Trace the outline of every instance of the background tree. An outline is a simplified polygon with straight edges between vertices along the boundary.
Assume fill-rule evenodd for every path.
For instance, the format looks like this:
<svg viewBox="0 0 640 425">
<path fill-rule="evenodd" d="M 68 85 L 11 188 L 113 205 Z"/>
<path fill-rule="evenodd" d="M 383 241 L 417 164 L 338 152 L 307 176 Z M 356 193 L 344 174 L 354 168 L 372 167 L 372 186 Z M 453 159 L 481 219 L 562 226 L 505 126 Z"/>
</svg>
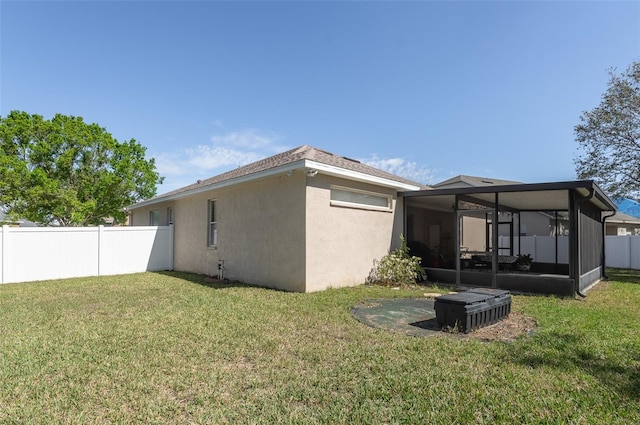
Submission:
<svg viewBox="0 0 640 425">
<path fill-rule="evenodd" d="M 593 179 L 611 196 L 618 199 L 627 198 L 640 199 L 640 62 L 634 62 L 628 69 L 617 76 L 614 70 L 609 71 L 610 78 L 607 90 L 603 95 L 600 105 L 590 111 L 585 111 L 580 119 L 581 123 L 575 127 L 576 138 L 580 146 L 580 153 L 575 162 L 578 177 L 582 179 Z"/>
<path fill-rule="evenodd" d="M 58 224 L 64 226 L 81 226 L 103 224 L 108 217 L 122 223 L 126 217 L 123 207 L 156 195 L 156 185 L 163 180 L 156 171 L 154 159 L 145 159 L 145 148 L 133 139 L 121 144 L 99 125 L 85 123 L 82 118 L 57 114 L 49 121 L 40 116 L 12 110 L 6 117 L 0 117 L 0 204 L 8 215 L 27 219 L 42 224 Z"/>
</svg>

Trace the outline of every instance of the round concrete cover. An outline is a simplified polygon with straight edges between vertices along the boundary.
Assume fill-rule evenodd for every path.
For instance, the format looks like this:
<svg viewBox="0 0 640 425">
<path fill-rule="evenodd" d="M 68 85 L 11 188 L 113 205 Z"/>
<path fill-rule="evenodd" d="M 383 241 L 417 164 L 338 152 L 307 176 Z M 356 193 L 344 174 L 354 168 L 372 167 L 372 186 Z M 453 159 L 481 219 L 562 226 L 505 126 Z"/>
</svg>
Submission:
<svg viewBox="0 0 640 425">
<path fill-rule="evenodd" d="M 434 301 L 426 298 L 412 298 L 408 299 L 385 299 L 371 300 L 361 304 L 354 306 L 351 310 L 352 315 L 359 321 L 373 327 L 400 332 L 406 335 L 420 337 L 435 335 L 441 332 L 442 327 L 436 323 L 436 317 L 434 307 Z"/>
</svg>

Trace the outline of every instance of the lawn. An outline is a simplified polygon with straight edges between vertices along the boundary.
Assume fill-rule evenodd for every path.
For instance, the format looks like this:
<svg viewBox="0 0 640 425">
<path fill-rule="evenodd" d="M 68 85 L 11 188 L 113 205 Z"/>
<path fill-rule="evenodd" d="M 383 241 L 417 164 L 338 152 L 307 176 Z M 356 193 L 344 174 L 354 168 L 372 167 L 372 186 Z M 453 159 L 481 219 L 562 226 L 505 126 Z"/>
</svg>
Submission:
<svg viewBox="0 0 640 425">
<path fill-rule="evenodd" d="M 201 276 L 177 273 L 148 273 L 120 276 L 0 285 L 0 423 L 210 423 L 451 424 L 558 424 L 639 424 L 640 416 L 640 272 L 610 270 L 611 280 L 591 290 L 585 300 L 535 296 L 514 296 L 513 309 L 536 318 L 539 326 L 534 336 L 509 343 L 459 339 L 446 334 L 429 338 L 415 338 L 368 327 L 352 319 L 348 308 L 367 299 L 387 297 L 415 297 L 439 288 L 391 289 L 365 286 L 306 294 L 288 293 L 236 284 L 224 285 L 204 284 Z"/>
</svg>

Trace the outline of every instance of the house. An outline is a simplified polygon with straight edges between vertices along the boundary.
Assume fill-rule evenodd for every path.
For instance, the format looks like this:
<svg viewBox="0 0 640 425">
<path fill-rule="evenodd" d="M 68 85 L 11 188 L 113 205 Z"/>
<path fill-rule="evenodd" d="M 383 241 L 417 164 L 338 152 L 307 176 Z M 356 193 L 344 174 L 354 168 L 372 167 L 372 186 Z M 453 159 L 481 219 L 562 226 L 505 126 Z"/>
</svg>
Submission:
<svg viewBox="0 0 640 425">
<path fill-rule="evenodd" d="M 499 234 L 504 236 L 517 231 L 520 236 L 552 236 L 557 233 L 562 235 L 568 232 L 567 222 L 568 222 L 566 215 L 560 213 L 543 211 L 530 211 L 528 212 L 522 212 L 517 216 L 513 217 L 509 212 L 503 212 L 500 219 Z M 459 175 L 431 186 L 435 189 L 479 187 L 513 185 L 523 184 L 523 182 L 465 175 Z M 510 221 L 515 229 L 510 231 L 507 225 Z"/>
<path fill-rule="evenodd" d="M 0 225 L 7 225 L 11 227 L 35 227 L 38 225 L 31 221 L 23 219 L 9 219 L 5 213 L 0 212 Z"/>
<path fill-rule="evenodd" d="M 308 146 L 296 148 L 128 207 L 130 225 L 174 225 L 174 269 L 217 276 L 219 266 L 223 268 L 225 277 L 249 283 L 291 291 L 307 292 L 362 283 L 372 268 L 372 261 L 386 255 L 390 248 L 399 242 L 403 227 L 402 199 L 398 197 L 398 192 L 425 189 L 422 185 L 368 166 L 360 162 Z"/>
<path fill-rule="evenodd" d="M 628 236 L 629 235 L 640 235 L 640 218 L 619 212 L 618 212 L 606 219 L 606 235 Z"/>
<path fill-rule="evenodd" d="M 615 211 L 615 204 L 591 181 L 527 184 L 504 181 L 500 184 L 431 188 L 337 155 L 309 146 L 302 146 L 142 202 L 129 207 L 129 224 L 134 225 L 174 225 L 174 269 L 215 276 L 221 268 L 226 278 L 291 291 L 308 292 L 363 283 L 377 260 L 399 245 L 401 235 L 427 249 L 423 262 L 432 281 L 567 295 L 585 290 L 604 276 L 604 233 L 602 211 Z M 508 250 L 513 252 L 520 215 L 540 211 L 553 214 L 558 223 L 558 212 L 567 218 L 568 261 L 556 258 L 552 277 L 546 264 L 536 264 L 539 270 L 526 275 L 506 270 L 501 265 L 504 247 L 499 244 L 499 233 L 507 229 Z M 464 270 L 464 261 L 472 243 L 478 243 L 477 250 L 486 258 L 483 270 Z M 500 232 L 493 232 L 494 221 Z M 512 217 L 508 223 L 502 219 Z"/>
</svg>

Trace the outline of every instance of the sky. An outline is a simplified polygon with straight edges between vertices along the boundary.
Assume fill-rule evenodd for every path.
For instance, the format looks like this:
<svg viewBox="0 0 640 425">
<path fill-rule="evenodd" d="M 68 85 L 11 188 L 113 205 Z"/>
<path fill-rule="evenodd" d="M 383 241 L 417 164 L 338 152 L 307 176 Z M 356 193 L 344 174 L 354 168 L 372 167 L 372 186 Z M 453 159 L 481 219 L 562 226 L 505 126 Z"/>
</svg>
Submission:
<svg viewBox="0 0 640 425">
<path fill-rule="evenodd" d="M 0 1 L 0 116 L 16 109 L 51 118 L 57 113 L 83 117 L 86 122 L 99 124 L 120 141 L 135 139 L 145 147 L 165 180 L 157 189 L 160 194 L 301 145 L 309 145 L 363 162 L 427 185 L 461 174 L 534 183 L 576 179 L 574 159 L 579 153 L 574 131 L 582 113 L 597 106 L 606 89 L 611 68 L 621 72 L 640 57 L 640 2 L 412 1 L 285 1 Z"/>
</svg>

